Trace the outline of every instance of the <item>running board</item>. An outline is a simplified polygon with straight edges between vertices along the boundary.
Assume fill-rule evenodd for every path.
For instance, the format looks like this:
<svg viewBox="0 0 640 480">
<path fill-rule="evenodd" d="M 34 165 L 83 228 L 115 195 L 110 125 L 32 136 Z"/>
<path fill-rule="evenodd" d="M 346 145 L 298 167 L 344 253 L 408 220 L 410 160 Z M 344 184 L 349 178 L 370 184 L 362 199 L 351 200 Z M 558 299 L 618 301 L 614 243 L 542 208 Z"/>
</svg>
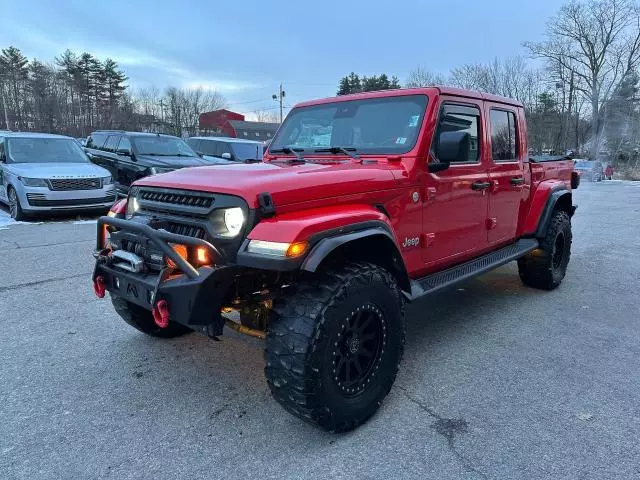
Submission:
<svg viewBox="0 0 640 480">
<path fill-rule="evenodd" d="M 517 259 L 536 249 L 539 245 L 538 240 L 531 238 L 517 240 L 517 242 L 467 262 L 440 272 L 429 275 L 420 279 L 411 280 L 411 298 L 415 299 L 435 292 L 478 275 L 485 273 L 509 262 Z"/>
</svg>

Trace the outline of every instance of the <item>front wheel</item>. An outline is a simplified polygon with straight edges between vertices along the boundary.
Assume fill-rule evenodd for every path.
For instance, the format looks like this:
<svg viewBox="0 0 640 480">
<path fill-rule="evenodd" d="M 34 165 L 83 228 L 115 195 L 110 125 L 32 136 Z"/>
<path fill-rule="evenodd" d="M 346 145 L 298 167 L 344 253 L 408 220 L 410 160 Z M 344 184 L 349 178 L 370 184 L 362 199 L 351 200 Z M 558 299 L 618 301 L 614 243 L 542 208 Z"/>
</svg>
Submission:
<svg viewBox="0 0 640 480">
<path fill-rule="evenodd" d="M 267 336 L 265 355 L 266 359 L 265 373 L 272 395 L 287 411 L 304 420 L 328 430 L 337 432 L 350 430 L 365 422 L 378 408 L 394 382 L 403 353 L 405 333 L 404 304 L 402 294 L 394 278 L 388 271 L 369 263 L 354 263 L 335 271 L 314 275 L 300 281 L 291 294 L 275 302 Z"/>
<path fill-rule="evenodd" d="M 18 197 L 17 193 L 13 187 L 9 186 L 7 190 L 10 214 L 13 219 L 17 221 L 21 221 L 26 218 Z"/>
<path fill-rule="evenodd" d="M 122 318 L 125 322 L 139 331 L 153 337 L 168 338 L 172 338 L 192 332 L 192 330 L 178 323 L 170 321 L 168 326 L 164 328 L 159 327 L 155 322 L 153 318 L 152 312 L 118 297 L 111 296 L 112 303 L 116 311 Z"/>
<path fill-rule="evenodd" d="M 546 236 L 542 239 L 539 248 L 518 260 L 518 266 L 520 278 L 525 285 L 541 289 L 552 290 L 559 286 L 565 276 L 571 253 L 572 234 L 570 216 L 566 211 L 556 211 L 553 215 Z"/>
</svg>

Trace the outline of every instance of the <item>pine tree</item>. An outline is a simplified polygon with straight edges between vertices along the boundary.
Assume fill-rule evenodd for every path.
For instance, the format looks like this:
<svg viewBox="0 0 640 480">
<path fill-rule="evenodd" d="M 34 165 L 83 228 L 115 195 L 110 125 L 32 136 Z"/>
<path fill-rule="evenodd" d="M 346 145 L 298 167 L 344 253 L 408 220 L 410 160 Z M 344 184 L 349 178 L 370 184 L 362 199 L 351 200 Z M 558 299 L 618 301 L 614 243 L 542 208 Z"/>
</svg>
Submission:
<svg viewBox="0 0 640 480">
<path fill-rule="evenodd" d="M 0 56 L 0 83 L 8 98 L 6 101 L 11 103 L 15 112 L 15 121 L 19 129 L 23 127 L 25 122 L 23 117 L 24 103 L 24 93 L 28 77 L 28 60 L 19 49 L 12 46 L 2 50 Z"/>
</svg>

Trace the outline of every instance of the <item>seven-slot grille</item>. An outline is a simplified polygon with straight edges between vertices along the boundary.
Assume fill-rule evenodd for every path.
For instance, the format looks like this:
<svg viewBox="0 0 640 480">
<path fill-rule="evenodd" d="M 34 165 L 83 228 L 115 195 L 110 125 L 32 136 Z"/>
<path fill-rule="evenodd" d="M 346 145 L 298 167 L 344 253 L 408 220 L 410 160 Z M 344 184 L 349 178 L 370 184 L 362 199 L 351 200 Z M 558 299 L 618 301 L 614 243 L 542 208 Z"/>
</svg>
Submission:
<svg viewBox="0 0 640 480">
<path fill-rule="evenodd" d="M 140 198 L 144 200 L 177 205 L 181 205 L 205 208 L 210 208 L 213 204 L 215 198 L 203 196 L 195 194 L 171 193 L 152 191 L 142 191 L 140 194 Z"/>
<path fill-rule="evenodd" d="M 82 178 L 80 179 L 49 179 L 51 190 L 58 191 L 83 190 L 102 189 L 102 182 L 100 178 Z"/>
</svg>

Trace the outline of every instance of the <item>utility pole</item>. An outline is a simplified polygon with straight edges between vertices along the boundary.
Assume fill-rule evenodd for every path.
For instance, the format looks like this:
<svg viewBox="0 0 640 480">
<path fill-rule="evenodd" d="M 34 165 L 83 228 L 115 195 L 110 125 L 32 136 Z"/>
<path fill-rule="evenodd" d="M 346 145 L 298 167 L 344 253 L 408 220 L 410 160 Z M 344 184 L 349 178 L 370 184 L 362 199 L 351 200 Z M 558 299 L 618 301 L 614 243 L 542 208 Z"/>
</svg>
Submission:
<svg viewBox="0 0 640 480">
<path fill-rule="evenodd" d="M 279 92 L 278 94 L 274 94 L 272 95 L 272 99 L 279 102 L 280 116 L 280 123 L 284 122 L 283 121 L 283 100 L 285 96 L 285 92 L 283 89 L 283 85 L 281 82 L 279 88 Z"/>
</svg>

